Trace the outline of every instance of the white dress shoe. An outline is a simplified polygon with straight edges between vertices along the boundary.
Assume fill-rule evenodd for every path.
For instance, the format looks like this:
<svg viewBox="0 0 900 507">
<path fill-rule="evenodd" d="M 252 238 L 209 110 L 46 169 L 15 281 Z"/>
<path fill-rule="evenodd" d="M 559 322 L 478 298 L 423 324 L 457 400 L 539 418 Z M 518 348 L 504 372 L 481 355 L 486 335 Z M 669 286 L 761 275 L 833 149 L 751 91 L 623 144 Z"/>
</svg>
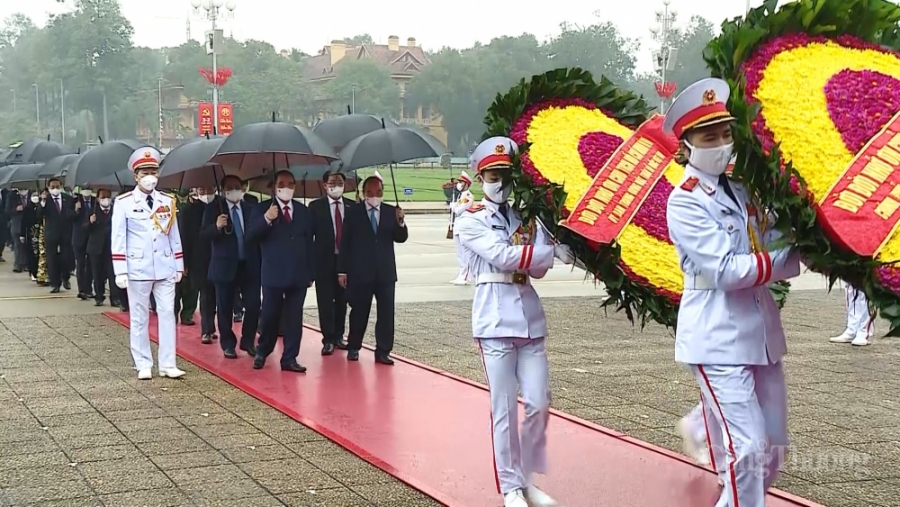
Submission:
<svg viewBox="0 0 900 507">
<path fill-rule="evenodd" d="M 527 487 L 525 494 L 528 503 L 530 507 L 554 507 L 560 505 L 553 498 L 535 486 L 531 486 Z"/>
<path fill-rule="evenodd" d="M 850 332 L 849 330 L 845 330 L 841 335 L 834 337 L 830 338 L 828 342 L 835 343 L 851 343 L 855 337 L 854 333 Z"/>
<path fill-rule="evenodd" d="M 174 379 L 184 376 L 187 373 L 177 368 L 168 368 L 166 369 L 160 369 L 159 372 L 160 377 L 166 377 Z"/>
<path fill-rule="evenodd" d="M 870 344 L 870 343 L 869 339 L 865 336 L 856 336 L 850 343 L 854 346 L 866 346 Z"/>
<path fill-rule="evenodd" d="M 508 493 L 504 497 L 504 507 L 529 507 L 522 490 L 518 489 Z"/>
<path fill-rule="evenodd" d="M 688 418 L 682 418 L 678 423 L 676 428 L 683 440 L 683 444 L 684 452 L 702 466 L 708 466 L 710 463 L 708 449 L 705 441 L 698 440 L 690 429 Z"/>
<path fill-rule="evenodd" d="M 146 369 L 142 369 L 138 371 L 138 379 L 141 380 L 150 380 L 152 377 L 152 373 L 151 369 L 147 368 Z"/>
</svg>

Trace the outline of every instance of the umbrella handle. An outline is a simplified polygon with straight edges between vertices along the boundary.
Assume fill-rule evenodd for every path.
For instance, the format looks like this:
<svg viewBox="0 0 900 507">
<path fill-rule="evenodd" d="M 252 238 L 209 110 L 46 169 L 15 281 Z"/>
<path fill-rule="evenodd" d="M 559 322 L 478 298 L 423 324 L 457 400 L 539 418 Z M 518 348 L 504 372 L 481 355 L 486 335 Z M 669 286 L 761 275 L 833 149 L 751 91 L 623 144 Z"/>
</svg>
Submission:
<svg viewBox="0 0 900 507">
<path fill-rule="evenodd" d="M 393 164 L 390 164 L 389 167 L 392 183 L 393 189 L 395 196 L 395 203 L 399 208 L 399 200 L 397 188 L 394 176 L 393 169 Z"/>
</svg>

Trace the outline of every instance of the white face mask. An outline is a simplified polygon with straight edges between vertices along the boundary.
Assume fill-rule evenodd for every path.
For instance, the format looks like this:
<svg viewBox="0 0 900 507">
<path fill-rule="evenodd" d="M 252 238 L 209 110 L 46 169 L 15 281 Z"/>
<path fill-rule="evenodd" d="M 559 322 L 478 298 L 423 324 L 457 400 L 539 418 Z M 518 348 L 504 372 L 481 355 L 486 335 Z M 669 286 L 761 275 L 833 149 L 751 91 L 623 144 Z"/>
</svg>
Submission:
<svg viewBox="0 0 900 507">
<path fill-rule="evenodd" d="M 25 196 L 28 195 L 28 190 L 18 190 L 18 192 L 21 196 Z"/>
<path fill-rule="evenodd" d="M 294 189 L 288 188 L 276 188 L 276 195 L 278 199 L 284 202 L 290 201 L 294 196 Z"/>
<path fill-rule="evenodd" d="M 58 197 L 61 193 L 61 189 L 57 188 L 51 188 L 50 190 L 49 188 L 49 193 L 54 197 Z"/>
<path fill-rule="evenodd" d="M 156 187 L 158 182 L 157 176 L 151 175 L 146 175 L 141 177 L 138 183 L 142 190 L 149 192 L 153 191 Z"/>
<path fill-rule="evenodd" d="M 230 190 L 225 192 L 225 197 L 228 201 L 232 203 L 236 203 L 240 201 L 244 195 L 243 191 L 239 190 Z"/>
<path fill-rule="evenodd" d="M 456 187 L 458 191 L 462 191 L 464 187 L 464 184 L 460 182 L 461 183 L 457 183 Z"/>
<path fill-rule="evenodd" d="M 80 193 L 82 197 L 84 197 L 88 198 L 92 196 L 92 191 L 88 189 L 85 189 L 80 191 Z"/>
<path fill-rule="evenodd" d="M 208 204 L 213 200 L 213 196 L 211 195 L 200 195 L 196 198 L 204 203 Z"/>
<path fill-rule="evenodd" d="M 376 208 L 382 203 L 382 198 L 380 197 L 366 197 L 365 200 L 369 207 Z"/>
<path fill-rule="evenodd" d="M 696 148 L 685 141 L 685 145 L 690 149 L 689 161 L 690 165 L 705 173 L 714 176 L 719 176 L 725 172 L 732 158 L 733 152 L 733 143 L 712 148 Z"/>
<path fill-rule="evenodd" d="M 508 200 L 512 189 L 511 185 L 504 186 L 502 181 L 497 182 L 483 182 L 482 185 L 483 194 L 492 202 L 499 204 L 505 204 Z"/>
<path fill-rule="evenodd" d="M 40 197 L 37 195 L 33 195 L 31 198 L 31 202 L 36 204 L 40 201 Z"/>
<path fill-rule="evenodd" d="M 333 187 L 327 187 L 326 189 L 327 195 L 333 199 L 338 199 L 342 197 L 344 190 L 344 186 L 335 186 Z"/>
<path fill-rule="evenodd" d="M 106 208 L 110 206 L 111 200 L 110 198 L 99 198 L 99 203 L 101 207 Z"/>
</svg>

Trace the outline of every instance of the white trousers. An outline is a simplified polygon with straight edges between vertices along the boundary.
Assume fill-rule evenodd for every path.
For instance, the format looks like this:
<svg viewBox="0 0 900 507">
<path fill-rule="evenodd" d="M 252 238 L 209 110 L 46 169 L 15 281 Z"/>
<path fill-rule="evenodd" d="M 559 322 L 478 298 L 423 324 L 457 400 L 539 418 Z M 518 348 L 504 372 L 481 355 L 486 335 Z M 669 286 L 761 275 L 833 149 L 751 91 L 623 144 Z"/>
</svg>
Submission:
<svg viewBox="0 0 900 507">
<path fill-rule="evenodd" d="M 481 354 L 491 398 L 491 415 L 495 476 L 499 492 L 504 495 L 517 489 L 523 489 L 531 484 L 531 474 L 536 473 L 545 474 L 547 468 L 546 435 L 550 407 L 549 367 L 543 338 L 535 339 L 490 338 L 486 339 L 476 339 Z M 520 389 L 524 403 L 525 414 L 520 431 L 518 421 L 518 393 Z"/>
<path fill-rule="evenodd" d="M 875 315 L 871 313 L 868 305 L 868 301 L 864 292 L 858 290 L 850 285 L 845 283 L 845 292 L 847 312 L 848 316 L 846 333 L 855 337 L 868 339 L 872 337 L 874 333 L 874 325 Z"/>
<path fill-rule="evenodd" d="M 710 457 L 710 465 L 717 473 L 722 474 L 725 470 L 725 466 L 727 459 L 721 428 L 716 422 L 715 416 L 711 407 L 704 403 L 701 398 L 701 403 L 695 406 L 685 417 L 689 431 L 694 440 L 698 442 L 706 442 L 709 449 Z"/>
<path fill-rule="evenodd" d="M 787 421 L 787 394 L 782 362 L 770 365 L 760 366 L 730 366 L 696 365 L 692 367 L 699 384 L 704 404 L 710 407 L 713 416 L 722 433 L 725 450 L 727 471 L 723 494 L 729 507 L 764 507 L 766 491 L 776 479 L 786 456 L 788 444 Z"/>
<path fill-rule="evenodd" d="M 130 342 L 133 359 L 137 370 L 149 369 L 153 368 L 153 359 L 150 345 L 149 330 L 150 295 L 153 294 L 156 304 L 156 311 L 158 318 L 158 334 L 159 338 L 158 355 L 159 369 L 176 368 L 176 324 L 174 312 L 175 282 L 173 277 L 167 280 L 148 281 L 142 280 L 128 280 L 128 295 L 130 315 Z"/>
<path fill-rule="evenodd" d="M 469 271 L 469 264 L 465 249 L 462 244 L 459 235 L 454 235 L 453 237 L 456 249 L 458 260 L 458 273 L 457 280 L 470 280 Z"/>
</svg>

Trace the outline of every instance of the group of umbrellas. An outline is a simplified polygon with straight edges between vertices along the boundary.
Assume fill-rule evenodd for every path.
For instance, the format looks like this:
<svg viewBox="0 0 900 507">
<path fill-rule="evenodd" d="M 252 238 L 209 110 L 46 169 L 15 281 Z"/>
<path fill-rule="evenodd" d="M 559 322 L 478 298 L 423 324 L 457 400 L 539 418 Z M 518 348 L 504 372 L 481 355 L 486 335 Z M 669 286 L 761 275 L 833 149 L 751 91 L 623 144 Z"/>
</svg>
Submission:
<svg viewBox="0 0 900 507">
<path fill-rule="evenodd" d="M 192 139 L 176 147 L 162 159 L 159 188 L 186 189 L 198 187 L 217 187 L 225 175 L 235 175 L 250 183 L 250 190 L 270 193 L 275 172 L 287 169 L 299 180 L 320 180 L 327 171 L 351 175 L 360 168 L 397 164 L 417 159 L 437 157 L 445 153 L 445 147 L 432 136 L 414 129 L 402 127 L 389 120 L 366 114 L 350 114 L 323 120 L 312 129 L 276 121 L 249 124 L 238 128 L 228 137 L 209 136 Z M 82 154 L 64 145 L 48 140 L 28 140 L 9 153 L 4 161 L 0 161 L 0 188 L 23 188 L 40 189 L 51 178 L 62 178 L 66 187 L 125 189 L 135 181 L 126 163 L 135 150 L 150 146 L 140 141 L 127 139 L 104 142 Z"/>
</svg>

